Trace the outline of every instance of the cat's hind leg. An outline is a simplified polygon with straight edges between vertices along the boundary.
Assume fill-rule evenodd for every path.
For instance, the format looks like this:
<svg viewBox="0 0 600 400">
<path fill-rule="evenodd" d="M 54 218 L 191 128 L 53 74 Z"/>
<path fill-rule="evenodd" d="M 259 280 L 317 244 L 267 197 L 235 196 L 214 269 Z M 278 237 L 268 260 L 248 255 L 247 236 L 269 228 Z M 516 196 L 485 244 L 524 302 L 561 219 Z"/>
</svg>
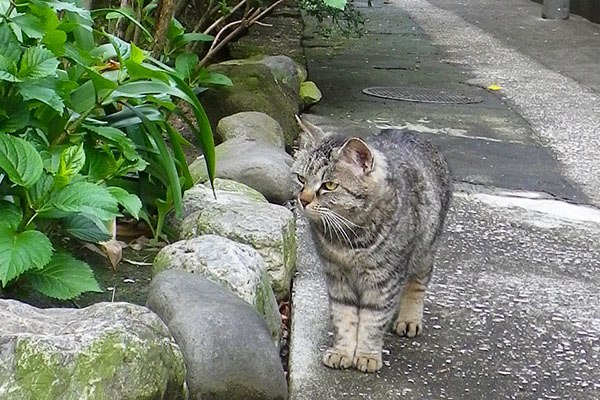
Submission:
<svg viewBox="0 0 600 400">
<path fill-rule="evenodd" d="M 393 325 L 394 332 L 401 336 L 409 337 L 409 338 L 417 336 L 421 334 L 423 330 L 422 320 L 424 303 L 425 291 L 430 279 L 433 265 L 433 261 L 432 257 L 426 257 L 426 259 L 421 261 L 420 268 L 406 278 L 400 299 L 397 319 Z"/>
</svg>

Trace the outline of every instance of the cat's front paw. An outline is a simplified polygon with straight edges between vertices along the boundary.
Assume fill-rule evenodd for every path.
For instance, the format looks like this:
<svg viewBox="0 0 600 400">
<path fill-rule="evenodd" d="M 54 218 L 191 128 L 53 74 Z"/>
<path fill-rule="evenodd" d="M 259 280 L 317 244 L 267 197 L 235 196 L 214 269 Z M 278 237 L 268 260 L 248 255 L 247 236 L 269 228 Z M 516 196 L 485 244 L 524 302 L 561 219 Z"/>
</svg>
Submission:
<svg viewBox="0 0 600 400">
<path fill-rule="evenodd" d="M 382 360 L 381 353 L 377 354 L 371 354 L 359 353 L 354 357 L 353 364 L 354 368 L 362 372 L 369 373 L 373 373 L 379 371 L 382 367 Z"/>
<path fill-rule="evenodd" d="M 412 338 L 421 334 L 423 330 L 423 326 L 421 320 L 415 321 L 405 321 L 397 320 L 394 324 L 394 332 L 400 336 Z"/>
<path fill-rule="evenodd" d="M 335 369 L 349 369 L 352 365 L 353 355 L 341 349 L 331 348 L 325 352 L 323 358 L 323 362 L 327 367 Z"/>
</svg>

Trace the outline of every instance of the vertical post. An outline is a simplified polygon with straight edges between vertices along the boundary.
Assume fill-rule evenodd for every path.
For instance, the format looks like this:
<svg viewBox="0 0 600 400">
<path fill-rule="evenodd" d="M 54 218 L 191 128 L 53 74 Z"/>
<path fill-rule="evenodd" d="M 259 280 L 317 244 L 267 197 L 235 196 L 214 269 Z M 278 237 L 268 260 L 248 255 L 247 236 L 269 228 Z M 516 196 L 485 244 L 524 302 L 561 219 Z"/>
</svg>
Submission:
<svg viewBox="0 0 600 400">
<path fill-rule="evenodd" d="M 570 0 L 543 0 L 542 18 L 547 19 L 569 19 L 569 12 Z"/>
</svg>

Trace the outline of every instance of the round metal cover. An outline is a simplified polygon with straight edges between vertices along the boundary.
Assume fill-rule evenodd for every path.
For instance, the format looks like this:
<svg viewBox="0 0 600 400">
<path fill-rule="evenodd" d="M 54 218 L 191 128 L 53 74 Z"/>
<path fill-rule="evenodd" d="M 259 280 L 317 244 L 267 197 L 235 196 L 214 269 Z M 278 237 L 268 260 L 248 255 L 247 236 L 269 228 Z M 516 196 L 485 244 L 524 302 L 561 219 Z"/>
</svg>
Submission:
<svg viewBox="0 0 600 400">
<path fill-rule="evenodd" d="M 483 101 L 483 99 L 478 97 L 469 97 L 461 95 L 448 93 L 441 91 L 431 89 L 415 88 L 391 87 L 373 87 L 361 90 L 364 94 L 382 98 L 404 101 L 424 103 L 447 104 L 461 104 L 478 103 Z"/>
</svg>

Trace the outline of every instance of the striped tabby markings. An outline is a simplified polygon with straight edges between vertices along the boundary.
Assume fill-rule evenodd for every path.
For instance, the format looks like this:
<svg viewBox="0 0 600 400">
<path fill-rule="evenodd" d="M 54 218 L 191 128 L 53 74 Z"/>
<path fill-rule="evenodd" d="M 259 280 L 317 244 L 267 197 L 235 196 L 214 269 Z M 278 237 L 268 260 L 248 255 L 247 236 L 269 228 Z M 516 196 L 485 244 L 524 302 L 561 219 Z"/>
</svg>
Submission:
<svg viewBox="0 0 600 400">
<path fill-rule="evenodd" d="M 406 283 L 402 297 L 400 301 L 398 316 L 394 324 L 394 331 L 399 335 L 411 338 L 421 334 L 423 329 L 422 324 L 422 320 L 424 300 L 424 295 L 426 286 L 419 282 L 413 279 L 409 279 Z"/>
<path fill-rule="evenodd" d="M 346 369 L 351 367 L 353 362 L 356 347 L 357 333 L 359 318 L 358 309 L 355 305 L 345 304 L 332 299 L 330 303 L 330 308 L 334 330 L 334 345 L 324 353 L 323 362 L 327 367 L 338 369 Z"/>
</svg>

